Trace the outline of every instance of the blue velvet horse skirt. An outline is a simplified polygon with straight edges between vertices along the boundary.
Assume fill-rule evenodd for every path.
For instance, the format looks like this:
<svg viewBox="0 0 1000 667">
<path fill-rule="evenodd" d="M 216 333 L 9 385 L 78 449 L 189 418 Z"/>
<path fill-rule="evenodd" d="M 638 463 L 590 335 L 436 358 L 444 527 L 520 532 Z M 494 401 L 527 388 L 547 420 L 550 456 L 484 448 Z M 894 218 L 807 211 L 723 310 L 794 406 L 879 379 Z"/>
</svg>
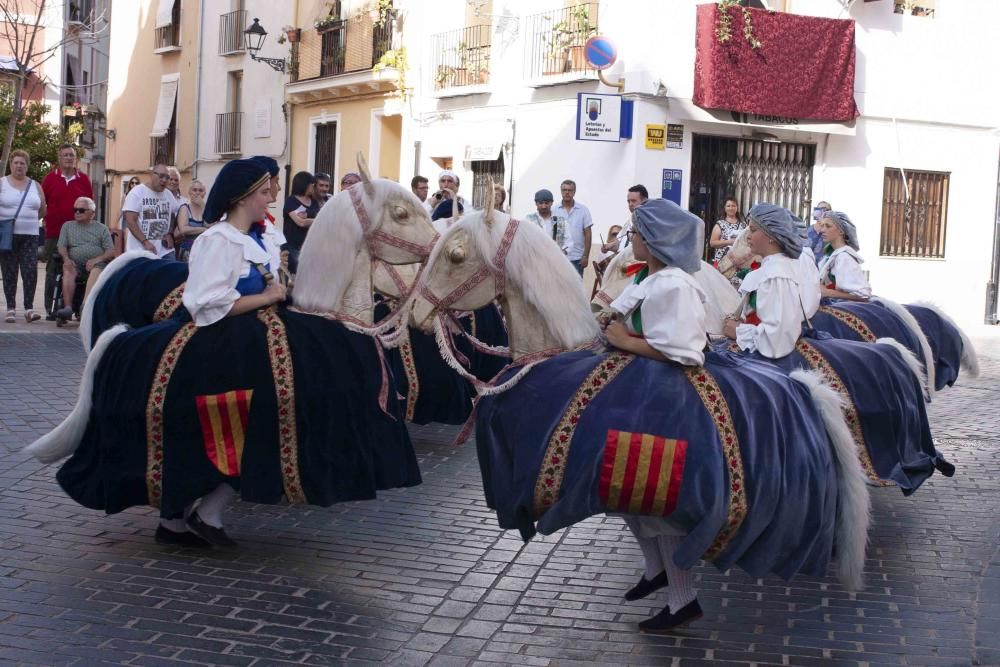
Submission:
<svg viewBox="0 0 1000 667">
<path fill-rule="evenodd" d="M 878 338 L 889 337 L 899 341 L 920 360 L 924 358 L 920 343 L 908 325 L 894 312 L 880 302 L 860 302 L 824 299 L 823 305 L 810 321 L 814 328 L 828 333 L 835 338 L 873 343 Z M 934 368 L 935 390 L 940 390 L 947 386 L 952 386 L 958 377 L 963 351 L 962 332 L 933 309 L 917 305 L 903 305 L 905 309 L 913 316 L 929 345 L 933 358 Z"/>
<path fill-rule="evenodd" d="M 91 345 L 102 332 L 121 322 L 135 328 L 170 319 L 186 322 L 191 319 L 182 303 L 183 286 L 187 278 L 188 267 L 186 263 L 141 257 L 135 259 L 109 276 L 96 296 L 91 319 Z M 385 351 L 397 386 L 393 395 L 401 402 L 404 419 L 417 424 L 432 423 L 463 424 L 471 413 L 473 393 L 471 386 L 442 360 L 434 337 L 411 327 L 407 341 L 398 348 Z M 507 346 L 507 334 L 502 317 L 495 305 L 489 305 L 459 320 L 468 332 L 491 346 Z M 510 359 L 475 350 L 465 338 L 457 337 L 456 348 L 469 362 L 470 371 L 480 379 L 491 380 Z M 389 309 L 385 303 L 376 305 L 376 320 L 388 315 Z"/>
<path fill-rule="evenodd" d="M 704 367 L 688 368 L 618 352 L 569 352 L 540 363 L 509 391 L 481 399 L 477 420 L 477 446 L 487 504 L 496 511 L 500 527 L 519 530 L 527 540 L 537 531 L 548 534 L 605 511 L 660 518 L 686 534 L 675 559 L 679 567 L 689 567 L 704 557 L 723 569 L 737 565 L 756 577 L 772 572 L 786 578 L 798 573 L 825 574 L 832 551 L 838 498 L 837 470 L 831 444 L 807 389 L 771 365 L 730 354 L 709 351 Z"/>
<path fill-rule="evenodd" d="M 876 345 L 832 338 L 824 332 L 806 334 L 799 340 L 794 351 L 782 359 L 768 360 L 756 353 L 747 356 L 771 363 L 786 372 L 802 369 L 818 371 L 831 387 L 840 394 L 844 402 L 844 416 L 854 439 L 862 465 L 870 483 L 881 485 L 896 484 L 905 495 L 911 494 L 938 468 L 951 472 L 951 467 L 934 445 L 927 416 L 923 390 L 919 380 L 896 348 L 882 344 Z"/>
<path fill-rule="evenodd" d="M 227 318 L 202 329 L 173 319 L 125 332 L 112 339 L 96 367 L 91 413 L 82 442 L 56 475 L 61 487 L 82 506 L 114 513 L 139 504 L 159 507 L 162 517 L 178 517 L 185 507 L 223 482 L 233 484 L 244 500 L 260 503 L 292 502 L 324 506 L 339 502 L 374 498 L 377 490 L 416 485 L 421 482 L 415 454 L 396 402 L 388 400 L 388 414 L 377 405 L 382 382 L 377 351 L 372 339 L 323 318 L 280 311 L 272 308 Z"/>
</svg>

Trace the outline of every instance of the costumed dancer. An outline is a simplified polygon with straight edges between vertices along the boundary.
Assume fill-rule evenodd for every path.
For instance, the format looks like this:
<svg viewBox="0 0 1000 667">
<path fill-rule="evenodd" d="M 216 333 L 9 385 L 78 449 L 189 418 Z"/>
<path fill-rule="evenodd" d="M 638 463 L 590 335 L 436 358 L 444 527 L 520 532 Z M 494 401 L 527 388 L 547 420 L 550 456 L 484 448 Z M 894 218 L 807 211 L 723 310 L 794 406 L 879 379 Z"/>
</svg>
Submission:
<svg viewBox="0 0 1000 667">
<path fill-rule="evenodd" d="M 857 229 L 846 213 L 835 211 L 826 211 L 821 220 L 821 234 L 825 243 L 824 256 L 819 265 L 819 274 L 822 296 L 857 301 L 868 301 L 873 293 L 861 267 L 863 259 L 858 252 L 859 248 Z"/>
<path fill-rule="evenodd" d="M 275 271 L 280 263 L 280 251 L 260 221 L 264 220 L 267 207 L 274 200 L 270 188 L 271 177 L 268 171 L 256 160 L 235 160 L 225 165 L 217 177 L 206 202 L 205 220 L 213 226 L 198 237 L 192 248 L 183 302 L 197 327 L 210 326 L 220 320 L 284 301 L 286 294 L 285 286 L 273 279 L 272 266 Z M 222 517 L 224 506 L 236 493 L 232 486 L 224 482 L 200 500 L 185 522 L 190 529 L 212 545 L 232 548 L 237 544 L 225 534 Z M 161 526 L 178 533 L 182 519 L 161 520 Z"/>
<path fill-rule="evenodd" d="M 703 365 L 706 340 L 706 295 L 690 274 L 700 270 L 701 221 L 672 202 L 662 199 L 649 199 L 636 208 L 633 214 L 633 228 L 629 232 L 636 259 L 648 263 L 621 295 L 610 304 L 616 319 L 606 325 L 605 334 L 609 343 L 617 348 L 643 357 L 690 366 Z M 667 605 L 657 615 L 639 624 L 641 631 L 659 633 L 683 626 L 703 616 L 694 588 L 694 576 L 690 570 L 678 567 L 674 562 L 674 554 L 683 539 L 684 532 L 671 527 L 665 521 L 647 517 L 628 517 L 624 520 L 635 536 L 645 559 L 643 576 L 637 584 L 624 595 L 630 601 L 641 599 L 661 588 L 667 587 Z"/>
<path fill-rule="evenodd" d="M 280 281 L 290 289 L 291 285 L 290 274 L 288 269 L 289 253 L 287 246 L 287 241 L 282 231 L 276 226 L 276 219 L 269 211 L 265 211 L 263 222 L 264 230 L 263 235 L 269 238 L 271 244 L 280 249 L 280 260 L 279 271 Z M 281 190 L 279 174 L 280 168 L 276 160 L 268 156 L 259 155 L 248 158 L 261 166 L 267 171 L 270 177 L 271 203 L 275 203 Z"/>
<path fill-rule="evenodd" d="M 751 208 L 749 230 L 747 239 L 752 252 L 762 258 L 760 267 L 747 274 L 739 289 L 743 299 L 738 318 L 728 318 L 724 329 L 727 337 L 735 340 L 741 350 L 773 359 L 784 357 L 793 351 L 802 330 L 801 325 L 805 315 L 803 302 L 799 291 L 800 269 L 797 261 L 804 249 L 800 233 L 787 210 L 773 204 L 761 203 Z"/>
</svg>

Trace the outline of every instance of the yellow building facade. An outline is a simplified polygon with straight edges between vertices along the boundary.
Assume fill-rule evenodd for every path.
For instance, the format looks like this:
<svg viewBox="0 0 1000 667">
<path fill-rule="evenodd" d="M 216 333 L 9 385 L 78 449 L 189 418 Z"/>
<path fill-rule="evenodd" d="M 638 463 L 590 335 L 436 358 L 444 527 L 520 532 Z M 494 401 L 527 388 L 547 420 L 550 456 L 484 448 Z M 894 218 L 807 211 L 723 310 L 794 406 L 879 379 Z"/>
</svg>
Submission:
<svg viewBox="0 0 1000 667">
<path fill-rule="evenodd" d="M 342 176 L 357 169 L 356 157 L 359 153 L 366 158 L 374 175 L 395 180 L 399 179 L 402 118 L 399 114 L 399 74 L 395 64 L 401 52 L 398 24 L 391 9 L 380 12 L 375 2 L 328 2 L 320 0 L 296 0 L 296 31 L 288 35 L 292 43 L 292 69 L 287 89 L 291 120 L 290 163 L 293 171 L 326 172 L 332 175 L 335 192 Z M 374 70 L 380 60 L 388 66 Z"/>
<path fill-rule="evenodd" d="M 182 191 L 186 191 L 196 156 L 199 23 L 201 11 L 200 3 L 193 0 L 137 0 L 133 2 L 116 3 L 111 14 L 107 126 L 109 133 L 106 149 L 106 176 L 109 186 L 108 221 L 113 229 L 117 226 L 125 193 L 135 178 L 148 184 L 150 166 L 159 159 L 178 168 L 182 176 Z"/>
</svg>

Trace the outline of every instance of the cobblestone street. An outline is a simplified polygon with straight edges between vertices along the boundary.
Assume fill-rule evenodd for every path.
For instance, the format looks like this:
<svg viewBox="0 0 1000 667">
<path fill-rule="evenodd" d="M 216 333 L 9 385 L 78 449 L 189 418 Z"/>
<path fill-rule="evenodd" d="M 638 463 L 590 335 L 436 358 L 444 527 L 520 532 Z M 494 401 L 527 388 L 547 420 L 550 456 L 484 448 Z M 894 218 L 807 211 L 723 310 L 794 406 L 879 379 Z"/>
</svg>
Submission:
<svg viewBox="0 0 1000 667">
<path fill-rule="evenodd" d="M 620 519 L 602 516 L 524 545 L 515 532 L 503 533 L 484 504 L 474 446 L 451 447 L 453 428 L 412 428 L 425 483 L 415 488 L 384 493 L 375 501 L 322 508 L 232 504 L 228 531 L 241 545 L 237 552 L 181 550 L 154 545 L 155 512 L 143 507 L 110 517 L 79 507 L 63 494 L 54 480 L 55 467 L 44 467 L 18 450 L 57 424 L 75 401 L 84 354 L 74 333 L 0 333 L 0 657 L 1 665 L 313 665 L 356 664 L 437 665 L 502 664 L 525 665 L 593 664 L 846 666 L 851 665 L 1000 665 L 1000 345 L 980 348 L 981 374 L 939 394 L 929 408 L 940 450 L 959 468 L 953 479 L 935 475 L 909 499 L 894 489 L 872 489 L 874 516 L 865 591 L 847 594 L 833 577 L 755 580 L 738 571 L 720 572 L 705 564 L 697 568 L 699 596 L 706 616 L 683 632 L 659 637 L 638 634 L 636 624 L 664 606 L 662 594 L 631 604 L 621 598 L 640 573 L 640 554 Z"/>
</svg>

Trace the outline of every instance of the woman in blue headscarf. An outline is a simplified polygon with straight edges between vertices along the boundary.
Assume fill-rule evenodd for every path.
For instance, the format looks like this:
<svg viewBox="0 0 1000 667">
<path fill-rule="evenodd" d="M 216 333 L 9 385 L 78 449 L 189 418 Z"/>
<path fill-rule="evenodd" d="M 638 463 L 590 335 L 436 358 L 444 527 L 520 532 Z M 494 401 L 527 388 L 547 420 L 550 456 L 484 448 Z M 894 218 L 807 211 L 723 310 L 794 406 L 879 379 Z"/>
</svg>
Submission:
<svg viewBox="0 0 1000 667">
<path fill-rule="evenodd" d="M 825 243 L 824 256 L 819 265 L 819 272 L 822 296 L 858 301 L 867 301 L 871 296 L 871 288 L 861 268 L 864 259 L 858 253 L 859 245 L 856 227 L 845 212 L 827 211 L 821 220 L 821 234 Z"/>
<path fill-rule="evenodd" d="M 702 221 L 669 200 L 649 199 L 636 208 L 633 214 L 633 229 L 629 231 L 636 259 L 648 263 L 635 280 L 611 305 L 617 320 L 606 325 L 605 332 L 609 344 L 622 350 L 653 359 L 691 366 L 703 365 L 706 340 L 704 292 L 690 274 L 699 270 L 704 231 Z M 633 533 L 644 556 L 644 573 L 639 582 L 624 595 L 628 602 L 641 599 L 668 585 L 666 606 L 663 610 L 638 626 L 645 632 L 664 632 L 687 625 L 703 615 L 693 587 L 694 577 L 690 570 L 678 567 L 674 562 L 674 554 L 685 532 L 673 529 L 661 521 L 629 516 L 624 520 Z"/>
<path fill-rule="evenodd" d="M 285 287 L 271 278 L 280 264 L 280 251 L 269 235 L 265 235 L 263 223 L 267 207 L 272 202 L 269 172 L 254 160 L 235 160 L 223 166 L 206 201 L 205 218 L 208 223 L 218 222 L 197 239 L 191 251 L 189 274 L 182 300 L 197 327 L 210 325 L 228 316 L 237 315 L 282 301 L 287 297 Z"/>
<path fill-rule="evenodd" d="M 760 203 L 751 208 L 748 242 L 753 253 L 762 257 L 761 266 L 747 274 L 739 288 L 744 302 L 738 318 L 728 318 L 724 331 L 727 337 L 734 339 L 741 350 L 758 353 L 767 358 L 779 358 L 791 354 L 801 334 L 804 310 L 799 287 L 800 273 L 797 261 L 803 250 L 802 238 L 790 213 L 784 208 L 769 203 Z"/>
</svg>

